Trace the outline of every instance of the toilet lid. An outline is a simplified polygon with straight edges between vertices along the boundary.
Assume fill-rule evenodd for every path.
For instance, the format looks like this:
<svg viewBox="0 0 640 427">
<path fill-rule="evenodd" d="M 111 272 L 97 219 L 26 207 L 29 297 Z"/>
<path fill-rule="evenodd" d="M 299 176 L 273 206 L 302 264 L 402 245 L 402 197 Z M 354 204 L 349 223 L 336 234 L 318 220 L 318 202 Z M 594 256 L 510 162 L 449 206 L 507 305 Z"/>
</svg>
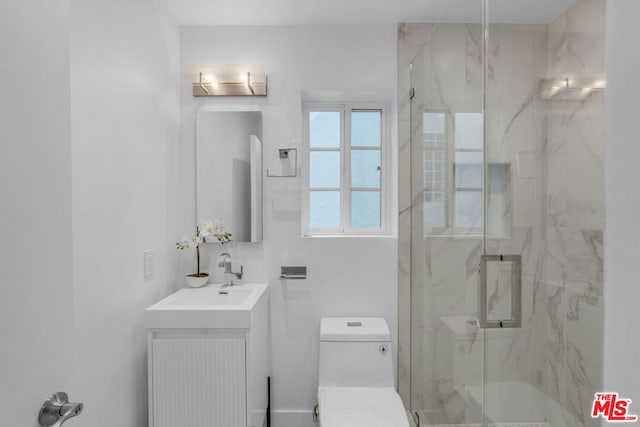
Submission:
<svg viewBox="0 0 640 427">
<path fill-rule="evenodd" d="M 395 389 L 388 387 L 320 387 L 318 391 L 320 426 L 325 427 L 410 427 L 405 410 L 400 398 Z"/>
</svg>

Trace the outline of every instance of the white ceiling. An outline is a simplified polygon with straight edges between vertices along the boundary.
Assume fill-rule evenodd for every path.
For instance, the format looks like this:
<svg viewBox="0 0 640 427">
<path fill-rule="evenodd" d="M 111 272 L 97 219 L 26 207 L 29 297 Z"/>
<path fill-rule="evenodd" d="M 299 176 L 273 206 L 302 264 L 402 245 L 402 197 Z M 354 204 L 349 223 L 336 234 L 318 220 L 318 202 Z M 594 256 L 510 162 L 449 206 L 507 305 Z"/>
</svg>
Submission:
<svg viewBox="0 0 640 427">
<path fill-rule="evenodd" d="M 441 20 L 449 22 L 480 22 L 482 15 L 482 0 L 161 0 L 166 2 L 171 13 L 179 25 L 320 25 L 343 24 L 396 24 L 400 22 L 437 22 Z M 492 22 L 532 23 L 548 23 L 564 11 L 577 0 L 488 0 L 488 12 Z"/>
</svg>

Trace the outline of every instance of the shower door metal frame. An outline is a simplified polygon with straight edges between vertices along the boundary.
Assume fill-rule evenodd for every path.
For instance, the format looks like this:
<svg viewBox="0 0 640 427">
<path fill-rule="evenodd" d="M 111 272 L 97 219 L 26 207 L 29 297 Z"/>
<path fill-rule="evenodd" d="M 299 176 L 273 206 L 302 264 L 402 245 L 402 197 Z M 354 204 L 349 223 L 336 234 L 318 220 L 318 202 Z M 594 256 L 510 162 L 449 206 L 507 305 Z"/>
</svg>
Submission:
<svg viewBox="0 0 640 427">
<path fill-rule="evenodd" d="M 479 327 L 485 329 L 498 328 L 520 328 L 522 324 L 522 259 L 521 255 L 481 255 L 480 272 L 480 281 L 478 303 L 478 323 Z M 513 265 L 511 275 L 511 317 L 506 319 L 489 320 L 487 311 L 488 307 L 487 300 L 487 262 L 511 262 Z"/>
</svg>

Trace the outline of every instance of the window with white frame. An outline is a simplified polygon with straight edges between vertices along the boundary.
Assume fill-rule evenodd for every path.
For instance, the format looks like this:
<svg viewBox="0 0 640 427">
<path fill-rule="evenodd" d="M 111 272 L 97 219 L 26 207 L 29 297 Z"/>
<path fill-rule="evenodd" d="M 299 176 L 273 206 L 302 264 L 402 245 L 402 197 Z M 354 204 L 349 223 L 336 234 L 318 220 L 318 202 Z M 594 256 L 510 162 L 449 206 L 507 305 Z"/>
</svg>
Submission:
<svg viewBox="0 0 640 427">
<path fill-rule="evenodd" d="M 485 225 L 487 234 L 494 236 L 508 236 L 510 223 L 509 197 L 510 167 L 508 163 L 488 163 L 486 180 L 487 188 L 487 196 L 485 201 L 484 182 L 484 145 L 483 114 L 460 112 L 453 114 L 453 123 L 448 122 L 446 113 L 437 111 L 423 113 L 423 153 L 424 189 L 423 216 L 425 232 L 429 234 L 451 235 L 460 234 L 481 234 Z M 486 225 L 484 219 L 485 210 L 487 218 Z"/>
<path fill-rule="evenodd" d="M 447 185 L 448 181 L 447 170 L 448 149 L 446 137 L 446 117 L 444 113 L 425 113 L 423 120 L 424 194 L 424 224 L 426 229 L 434 229 L 441 230 L 448 226 L 448 194 Z"/>
<path fill-rule="evenodd" d="M 387 146 L 385 106 L 377 104 L 304 104 L 304 153 L 305 157 L 303 211 L 303 234 L 307 236 L 319 235 L 382 234 L 386 233 L 386 164 Z"/>
<path fill-rule="evenodd" d="M 465 232 L 477 233 L 482 232 L 483 224 L 483 207 L 484 201 L 483 184 L 484 162 L 483 143 L 484 139 L 483 122 L 483 115 L 479 113 L 455 113 L 453 157 L 453 198 L 454 210 L 453 223 L 456 229 Z"/>
</svg>

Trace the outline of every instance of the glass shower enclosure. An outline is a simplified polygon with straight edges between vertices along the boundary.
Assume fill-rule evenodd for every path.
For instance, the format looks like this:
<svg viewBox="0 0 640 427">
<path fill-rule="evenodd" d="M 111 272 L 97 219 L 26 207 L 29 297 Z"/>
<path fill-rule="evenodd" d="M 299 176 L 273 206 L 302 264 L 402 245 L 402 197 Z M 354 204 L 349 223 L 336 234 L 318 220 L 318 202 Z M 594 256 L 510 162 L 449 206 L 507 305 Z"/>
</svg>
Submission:
<svg viewBox="0 0 640 427">
<path fill-rule="evenodd" d="M 494 0 L 451 0 L 438 22 L 399 25 L 399 58 L 412 57 L 408 66 L 410 83 L 406 97 L 410 143 L 410 294 L 409 407 L 415 422 L 420 425 L 580 426 L 598 425 L 590 416 L 591 403 L 601 384 L 602 312 L 602 270 L 604 102 L 604 0 L 540 2 L 537 17 L 521 16 L 513 2 Z"/>
</svg>

